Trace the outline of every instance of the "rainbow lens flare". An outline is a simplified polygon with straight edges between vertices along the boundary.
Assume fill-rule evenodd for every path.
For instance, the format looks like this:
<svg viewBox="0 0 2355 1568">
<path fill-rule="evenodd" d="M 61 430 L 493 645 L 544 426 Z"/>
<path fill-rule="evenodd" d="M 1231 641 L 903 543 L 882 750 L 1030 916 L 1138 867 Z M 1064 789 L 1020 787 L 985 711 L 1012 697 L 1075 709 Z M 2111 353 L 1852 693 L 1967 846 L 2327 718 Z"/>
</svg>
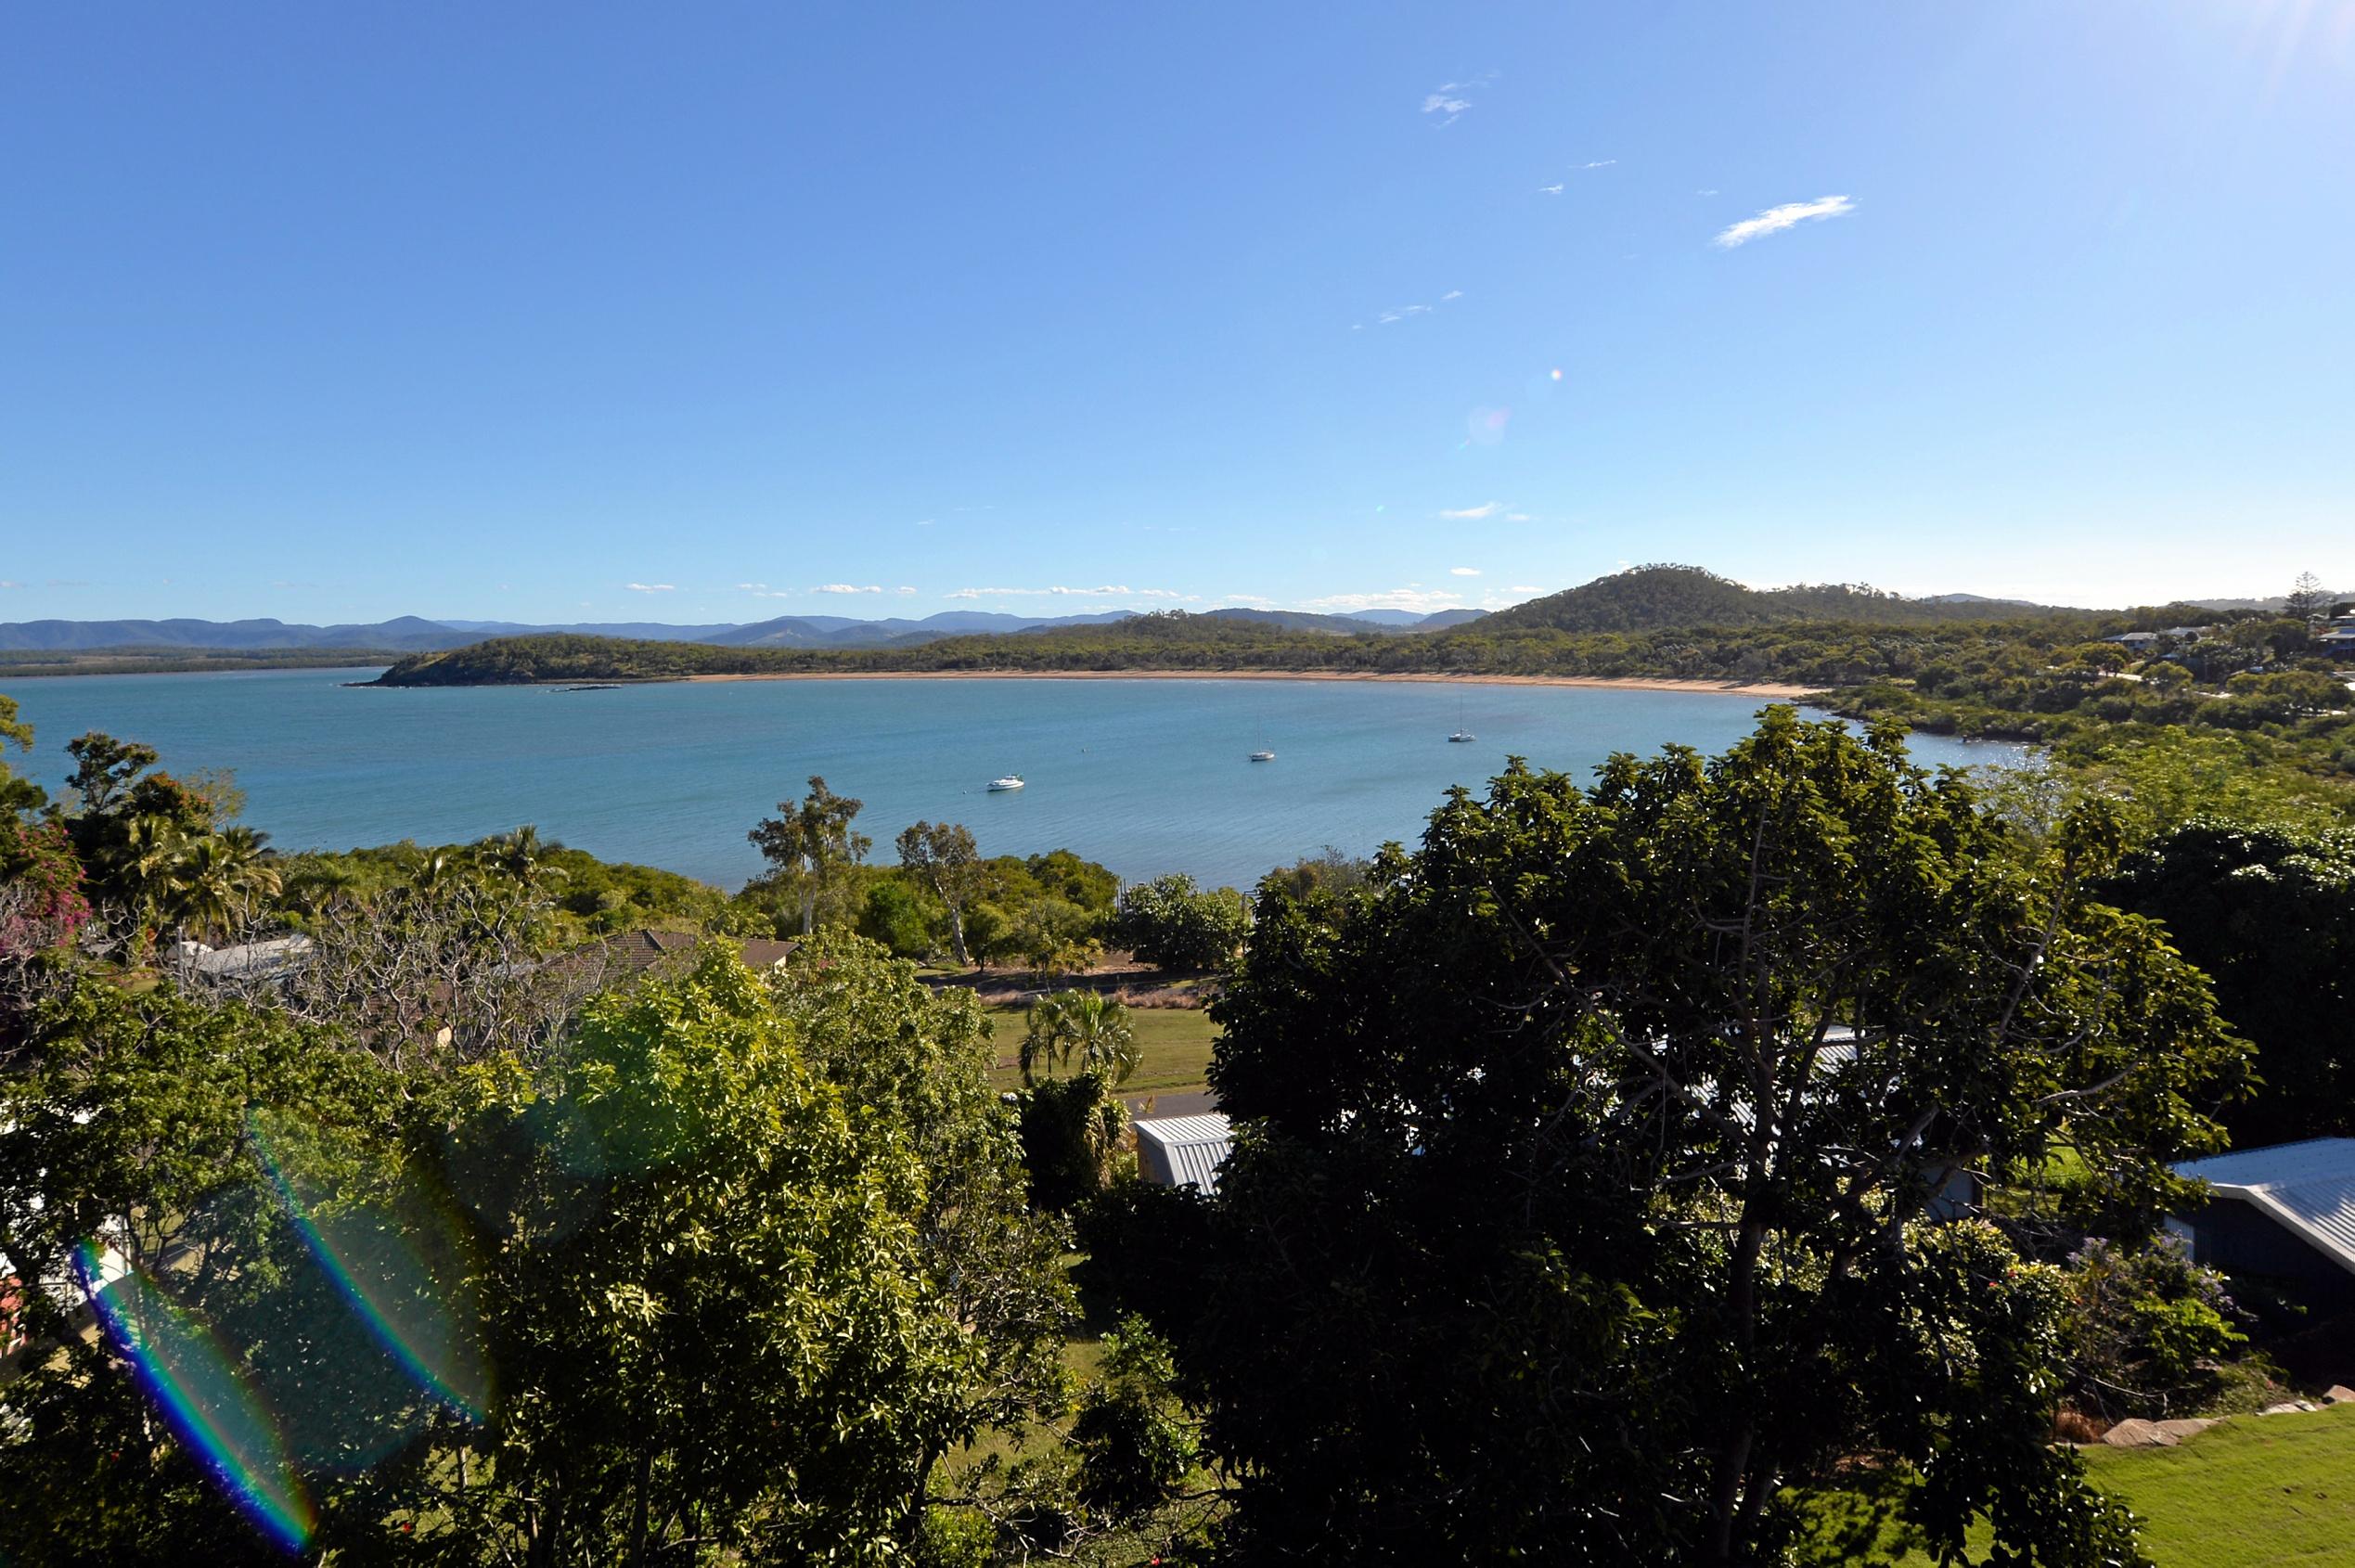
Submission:
<svg viewBox="0 0 2355 1568">
<path fill-rule="evenodd" d="M 317 1516 L 274 1422 L 216 1337 L 143 1274 L 112 1266 L 103 1247 L 87 1240 L 73 1253 L 73 1269 L 106 1336 L 185 1445 L 245 1514 L 277 1543 L 291 1551 L 302 1549 L 315 1527 Z"/>
<path fill-rule="evenodd" d="M 336 1292 L 380 1345 L 418 1386 L 469 1420 L 482 1420 L 490 1398 L 487 1363 L 468 1326 L 472 1315 L 455 1310 L 459 1292 L 445 1282 L 459 1272 L 446 1262 L 438 1271 L 424 1256 L 418 1240 L 450 1230 L 425 1214 L 400 1215 L 379 1204 L 354 1203 L 330 1207 L 304 1195 L 283 1153 L 254 1118 L 249 1125 L 256 1150 L 288 1217 Z"/>
</svg>

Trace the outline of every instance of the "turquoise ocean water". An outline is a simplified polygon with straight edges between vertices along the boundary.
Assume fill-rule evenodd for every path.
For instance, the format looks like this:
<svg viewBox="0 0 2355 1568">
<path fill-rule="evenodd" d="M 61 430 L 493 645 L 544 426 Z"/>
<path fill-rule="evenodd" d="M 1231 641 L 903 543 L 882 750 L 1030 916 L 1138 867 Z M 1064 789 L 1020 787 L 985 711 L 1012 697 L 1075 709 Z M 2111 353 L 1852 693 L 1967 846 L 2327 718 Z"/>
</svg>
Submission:
<svg viewBox="0 0 2355 1568">
<path fill-rule="evenodd" d="M 1583 776 L 1614 751 L 1649 752 L 1671 741 L 1718 752 L 1751 728 L 1757 700 L 1730 695 L 1518 686 L 1192 680 L 1023 680 L 763 681 L 657 685 L 587 692 L 535 688 L 427 690 L 352 688 L 375 672 L 341 670 L 30 679 L 7 685 L 39 738 L 27 771 L 54 790 L 71 769 L 63 743 L 91 728 L 156 746 L 168 768 L 232 768 L 249 798 L 245 819 L 284 849 L 465 841 L 532 822 L 547 836 L 600 855 L 675 869 L 733 888 L 760 868 L 745 831 L 814 774 L 867 803 L 859 823 L 887 861 L 895 833 L 917 818 L 965 822 L 990 855 L 1069 847 L 1132 879 L 1174 870 L 1236 885 L 1328 843 L 1363 854 L 1386 839 L 1413 840 L 1449 784 L 1479 785 L 1513 754 Z M 1925 763 L 2015 762 L 2017 749 L 1923 737 L 1913 750 Z M 1010 772 L 1029 781 L 1021 793 L 987 794 L 985 781 Z M 1460 724 L 1479 737 L 1466 745 L 1445 739 Z M 1262 746 L 1279 752 L 1273 764 L 1245 760 Z"/>
</svg>

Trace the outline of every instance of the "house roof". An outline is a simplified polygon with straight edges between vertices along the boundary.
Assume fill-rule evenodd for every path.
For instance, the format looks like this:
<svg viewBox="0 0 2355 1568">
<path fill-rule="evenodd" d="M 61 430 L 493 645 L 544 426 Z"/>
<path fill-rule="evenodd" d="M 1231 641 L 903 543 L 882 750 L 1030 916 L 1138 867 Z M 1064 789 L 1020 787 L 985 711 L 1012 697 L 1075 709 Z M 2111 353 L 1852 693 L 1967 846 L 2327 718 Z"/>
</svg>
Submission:
<svg viewBox="0 0 2355 1568">
<path fill-rule="evenodd" d="M 577 973 L 598 985 L 611 984 L 657 970 L 683 965 L 705 938 L 699 933 L 640 928 L 612 934 L 559 956 L 550 965 L 569 973 Z M 748 967 L 762 970 L 784 959 L 794 950 L 794 943 L 748 937 L 734 942 Z"/>
<path fill-rule="evenodd" d="M 609 936 L 603 945 L 610 958 L 636 971 L 653 967 L 666 958 L 692 953 L 705 938 L 697 932 L 640 929 Z M 766 968 L 791 955 L 795 944 L 770 939 L 748 938 L 737 942 L 745 963 L 752 968 Z"/>
<path fill-rule="evenodd" d="M 2328 1137 L 2236 1151 L 2176 1165 L 2176 1174 L 2207 1181 L 2219 1198 L 2246 1202 L 2300 1238 L 2351 1273 L 2355 1273 L 2355 1137 Z"/>
<path fill-rule="evenodd" d="M 182 942 L 174 951 L 181 964 L 197 973 L 213 979 L 266 979 L 293 970 L 314 946 L 307 936 L 294 935 L 277 939 L 217 948 L 193 942 Z"/>
<path fill-rule="evenodd" d="M 1193 1186 L 1205 1194 L 1216 1193 L 1218 1169 L 1232 1149 L 1232 1131 L 1227 1115 L 1211 1112 L 1186 1116 L 1140 1120 L 1134 1125 L 1142 1154 L 1149 1143 L 1169 1173 L 1173 1186 Z"/>
</svg>

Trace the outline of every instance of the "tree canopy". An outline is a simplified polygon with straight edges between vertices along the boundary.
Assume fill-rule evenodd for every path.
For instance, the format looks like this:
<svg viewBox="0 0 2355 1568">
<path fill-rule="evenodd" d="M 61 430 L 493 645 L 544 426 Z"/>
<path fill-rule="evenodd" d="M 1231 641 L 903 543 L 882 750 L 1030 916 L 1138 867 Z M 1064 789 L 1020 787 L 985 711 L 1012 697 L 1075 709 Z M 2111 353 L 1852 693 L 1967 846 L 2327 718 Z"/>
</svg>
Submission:
<svg viewBox="0 0 2355 1568">
<path fill-rule="evenodd" d="M 1984 1510 L 2001 1541 L 2052 1563 L 2109 1562 L 2129 1536 L 2048 1442 L 2064 1289 L 1978 1215 L 1983 1190 L 2032 1180 L 2061 1147 L 2146 1214 L 2172 1189 L 2165 1161 L 2217 1144 L 2207 1108 L 2237 1073 L 2243 1050 L 2216 1019 L 2205 983 L 2150 926 L 2089 896 L 2110 831 L 2095 816 L 2035 849 L 2014 843 L 1961 778 L 1912 768 L 1891 729 L 1867 740 L 1770 709 L 1755 736 L 1715 761 L 1681 750 L 1609 762 L 1591 789 L 1515 764 L 1481 798 L 1455 790 L 1415 853 L 1387 852 L 1360 893 L 1262 895 L 1251 949 L 1223 1002 L 1212 1082 L 1242 1128 L 1200 1259 L 1201 1301 L 1172 1325 L 1216 1454 L 1242 1474 L 1227 1541 L 1234 1560 L 1774 1562 L 1792 1541 L 1791 1502 L 1858 1454 L 1919 1471 L 1916 1517 L 1945 1549 Z"/>
<path fill-rule="evenodd" d="M 2124 906 L 2163 921 L 2186 957 L 2215 978 L 2220 1010 L 2255 1044 L 2259 1087 L 2223 1113 L 2237 1144 L 2255 1145 L 2355 1132 L 2355 1052 L 2341 1023 L 2355 1008 L 2355 830 L 2304 830 L 2287 824 L 2256 825 L 2204 816 L 2186 822 L 2130 860 L 2105 891 Z"/>
<path fill-rule="evenodd" d="M 864 803 L 832 792 L 820 776 L 808 778 L 809 792 L 798 802 L 779 802 L 778 816 L 760 820 L 747 837 L 771 865 L 772 874 L 799 903 L 801 933 L 806 935 L 815 929 L 818 900 L 841 883 L 844 870 L 863 860 L 873 841 L 852 827 Z"/>
</svg>

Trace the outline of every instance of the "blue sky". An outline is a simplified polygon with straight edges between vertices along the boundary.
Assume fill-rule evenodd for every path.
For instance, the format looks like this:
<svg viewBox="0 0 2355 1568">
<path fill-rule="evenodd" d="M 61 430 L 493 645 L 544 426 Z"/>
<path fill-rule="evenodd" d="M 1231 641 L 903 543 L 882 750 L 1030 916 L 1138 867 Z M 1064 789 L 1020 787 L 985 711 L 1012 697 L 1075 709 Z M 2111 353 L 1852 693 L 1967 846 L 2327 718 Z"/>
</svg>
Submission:
<svg viewBox="0 0 2355 1568">
<path fill-rule="evenodd" d="M 2355 584 L 2355 0 L 1975 0 L 1968 4 L 682 6 L 224 4 L 28 7 L 14 19 L 0 85 L 0 620 L 131 615 L 714 620 L 1258 602 L 1326 609 L 1505 603 L 1643 560 L 1687 560 L 1757 584 L 1830 580 L 2097 603 L 2282 591 L 2301 568 Z"/>
</svg>

